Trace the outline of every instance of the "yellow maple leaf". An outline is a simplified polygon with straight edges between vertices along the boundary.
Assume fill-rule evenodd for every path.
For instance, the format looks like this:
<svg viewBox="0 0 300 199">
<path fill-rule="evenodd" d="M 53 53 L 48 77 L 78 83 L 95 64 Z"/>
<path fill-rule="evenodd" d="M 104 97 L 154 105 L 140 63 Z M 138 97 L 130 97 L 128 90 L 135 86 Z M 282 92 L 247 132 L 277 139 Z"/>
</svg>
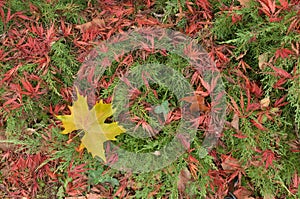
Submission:
<svg viewBox="0 0 300 199">
<path fill-rule="evenodd" d="M 87 98 L 79 94 L 77 89 L 77 100 L 73 102 L 73 106 L 69 106 L 70 112 L 71 110 L 71 115 L 63 115 L 55 116 L 62 122 L 64 129 L 61 133 L 66 134 L 71 133 L 72 131 L 81 129 L 84 131 L 84 135 L 81 140 L 82 141 L 81 146 L 83 146 L 91 153 L 93 157 L 98 156 L 106 162 L 106 159 L 103 145 L 105 141 L 110 140 L 116 140 L 116 136 L 126 131 L 120 125 L 119 127 L 117 122 L 109 123 L 104 123 L 107 118 L 113 114 L 112 104 L 104 104 L 102 100 L 96 104 L 92 109 L 89 109 L 87 102 Z"/>
</svg>

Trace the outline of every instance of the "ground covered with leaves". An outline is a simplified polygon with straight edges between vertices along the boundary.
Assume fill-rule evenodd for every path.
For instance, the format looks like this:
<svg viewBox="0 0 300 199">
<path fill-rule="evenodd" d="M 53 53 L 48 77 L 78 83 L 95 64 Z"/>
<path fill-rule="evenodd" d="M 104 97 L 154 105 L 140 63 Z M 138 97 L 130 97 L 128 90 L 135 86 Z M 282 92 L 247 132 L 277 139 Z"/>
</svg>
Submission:
<svg viewBox="0 0 300 199">
<path fill-rule="evenodd" d="M 299 135 L 300 113 L 300 5 L 298 0 L 143 0 L 134 1 L 94 0 L 12 0 L 6 1 L 0 0 L 0 161 L 0 198 L 62 198 L 66 197 L 81 198 L 223 198 L 232 192 L 238 199 L 249 198 L 300 198 L 300 149 Z M 173 53 L 163 50 L 155 50 L 155 45 L 116 56 L 109 69 L 96 81 L 88 83 L 94 86 L 95 94 L 89 102 L 91 107 L 101 100 L 106 104 L 111 103 L 114 90 L 124 73 L 130 69 L 137 72 L 139 64 L 164 64 L 181 73 L 200 94 L 182 99 L 190 105 L 190 109 L 200 109 L 201 113 L 195 139 L 186 145 L 186 152 L 169 165 L 159 170 L 140 174 L 121 171 L 108 167 L 100 160 L 96 160 L 81 144 L 82 131 L 73 129 L 68 135 L 62 134 L 63 126 L 57 115 L 70 115 L 70 107 L 73 102 L 75 78 L 82 73 L 81 66 L 94 47 L 118 34 L 138 28 L 150 27 L 169 28 L 192 38 L 206 50 L 220 72 L 226 93 L 227 104 L 225 125 L 216 146 L 208 152 L 201 147 L 209 119 L 209 112 L 213 105 L 208 94 L 213 82 L 204 82 L 199 73 L 192 68 L 187 60 Z M 171 141 L 182 114 L 178 109 L 178 101 L 168 89 L 162 85 L 145 82 L 145 86 L 132 88 L 131 93 L 130 116 L 133 123 L 152 135 L 147 139 L 139 139 L 124 133 L 117 136 L 113 142 L 127 150 L 138 153 L 151 152 L 158 155 L 155 151 Z M 164 126 L 158 133 L 153 127 L 161 121 L 152 121 L 148 116 L 151 111 L 161 115 L 160 119 L 164 120 Z"/>
</svg>

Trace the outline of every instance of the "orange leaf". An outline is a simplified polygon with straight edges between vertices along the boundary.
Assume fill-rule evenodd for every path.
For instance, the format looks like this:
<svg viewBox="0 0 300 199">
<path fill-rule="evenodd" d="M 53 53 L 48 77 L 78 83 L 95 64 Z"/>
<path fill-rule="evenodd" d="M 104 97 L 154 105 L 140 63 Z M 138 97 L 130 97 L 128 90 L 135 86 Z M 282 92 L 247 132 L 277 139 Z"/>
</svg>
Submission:
<svg viewBox="0 0 300 199">
<path fill-rule="evenodd" d="M 191 104 L 190 108 L 191 112 L 195 112 L 200 110 L 201 111 L 205 112 L 209 110 L 209 107 L 206 106 L 205 103 L 204 97 L 199 95 L 193 95 L 195 96 L 190 96 L 182 98 L 181 100 L 184 101 L 191 103 Z"/>
<path fill-rule="evenodd" d="M 76 25 L 75 27 L 76 29 L 80 29 L 82 32 L 86 30 L 91 28 L 92 27 L 102 27 L 106 24 L 105 23 L 103 19 L 95 18 L 91 21 L 80 25 Z"/>
</svg>

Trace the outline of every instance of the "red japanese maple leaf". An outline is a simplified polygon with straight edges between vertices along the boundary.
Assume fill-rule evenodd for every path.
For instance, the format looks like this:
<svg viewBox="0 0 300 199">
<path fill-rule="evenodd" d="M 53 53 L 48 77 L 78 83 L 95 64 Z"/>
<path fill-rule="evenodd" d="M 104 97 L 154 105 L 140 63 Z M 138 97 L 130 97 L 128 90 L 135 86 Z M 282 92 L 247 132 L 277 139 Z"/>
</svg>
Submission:
<svg viewBox="0 0 300 199">
<path fill-rule="evenodd" d="M 264 152 L 263 150 L 262 157 L 263 155 L 262 160 L 266 162 L 266 163 L 265 167 L 268 168 L 268 167 L 273 165 L 273 160 L 275 159 L 275 155 L 273 151 L 269 150 L 265 150 Z"/>
<path fill-rule="evenodd" d="M 276 50 L 275 55 L 275 59 L 277 59 L 279 57 L 284 58 L 288 58 L 289 55 L 293 54 L 293 51 L 290 50 L 285 48 L 280 49 Z"/>
</svg>

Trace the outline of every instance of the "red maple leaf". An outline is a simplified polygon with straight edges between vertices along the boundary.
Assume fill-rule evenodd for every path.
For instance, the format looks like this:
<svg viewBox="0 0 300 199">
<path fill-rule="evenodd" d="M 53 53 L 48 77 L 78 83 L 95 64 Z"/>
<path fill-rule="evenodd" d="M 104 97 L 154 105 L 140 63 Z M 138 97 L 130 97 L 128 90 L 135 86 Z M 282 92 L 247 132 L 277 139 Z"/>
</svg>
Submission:
<svg viewBox="0 0 300 199">
<path fill-rule="evenodd" d="M 276 50 L 275 55 L 275 59 L 277 59 L 279 57 L 284 58 L 282 59 L 287 58 L 288 58 L 290 54 L 291 56 L 293 53 L 294 52 L 290 50 L 285 48 L 280 49 Z"/>
<path fill-rule="evenodd" d="M 250 120 L 253 125 L 260 130 L 265 131 L 267 130 L 262 124 L 257 121 L 253 119 Z"/>
<path fill-rule="evenodd" d="M 265 150 L 264 152 L 263 150 L 262 156 L 262 160 L 266 162 L 266 163 L 265 167 L 268 168 L 268 167 L 273 165 L 273 160 L 275 159 L 275 155 L 273 151 L 269 150 Z"/>
</svg>

